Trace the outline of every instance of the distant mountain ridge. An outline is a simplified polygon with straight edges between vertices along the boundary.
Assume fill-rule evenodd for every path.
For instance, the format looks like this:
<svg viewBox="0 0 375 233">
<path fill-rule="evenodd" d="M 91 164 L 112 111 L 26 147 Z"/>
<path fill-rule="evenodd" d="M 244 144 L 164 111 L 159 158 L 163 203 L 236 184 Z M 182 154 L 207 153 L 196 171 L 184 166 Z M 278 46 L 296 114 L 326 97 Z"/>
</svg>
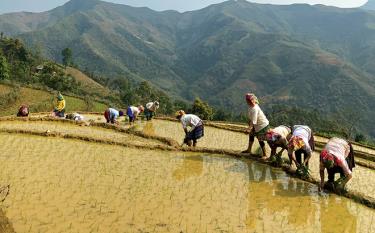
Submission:
<svg viewBox="0 0 375 233">
<path fill-rule="evenodd" d="M 342 115 L 344 107 L 360 108 L 364 115 L 362 127 L 375 136 L 375 129 L 368 129 L 374 123 L 375 91 L 375 13 L 358 9 L 342 9 L 318 5 L 314 6 L 299 4 L 287 6 L 266 5 L 251 3 L 243 0 L 222 2 L 200 10 L 183 13 L 172 11 L 157 12 L 146 8 L 138 8 L 98 1 L 82 0 L 73 0 L 51 11 L 37 14 L 24 13 L 7 14 L 0 16 L 0 31 L 20 37 L 29 45 L 45 48 L 42 52 L 49 57 L 59 61 L 61 50 L 69 46 L 73 51 L 76 63 L 80 66 L 110 76 L 124 75 L 137 80 L 148 80 L 155 85 L 173 95 L 191 100 L 197 95 L 217 106 L 224 107 L 233 111 L 244 111 L 243 94 L 251 90 L 259 95 L 266 110 L 277 104 L 284 104 L 315 109 L 325 114 Z"/>
</svg>

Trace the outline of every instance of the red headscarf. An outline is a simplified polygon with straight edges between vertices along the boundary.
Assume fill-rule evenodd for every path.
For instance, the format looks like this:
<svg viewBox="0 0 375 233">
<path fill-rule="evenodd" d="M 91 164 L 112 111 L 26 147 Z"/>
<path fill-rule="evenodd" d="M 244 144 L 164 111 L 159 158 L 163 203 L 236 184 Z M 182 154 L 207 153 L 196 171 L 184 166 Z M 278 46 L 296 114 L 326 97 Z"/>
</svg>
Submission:
<svg viewBox="0 0 375 233">
<path fill-rule="evenodd" d="M 247 93 L 245 96 L 246 101 L 250 101 L 254 99 L 257 105 L 258 104 L 259 104 L 258 98 L 254 95 L 256 94 L 251 93 Z"/>
</svg>

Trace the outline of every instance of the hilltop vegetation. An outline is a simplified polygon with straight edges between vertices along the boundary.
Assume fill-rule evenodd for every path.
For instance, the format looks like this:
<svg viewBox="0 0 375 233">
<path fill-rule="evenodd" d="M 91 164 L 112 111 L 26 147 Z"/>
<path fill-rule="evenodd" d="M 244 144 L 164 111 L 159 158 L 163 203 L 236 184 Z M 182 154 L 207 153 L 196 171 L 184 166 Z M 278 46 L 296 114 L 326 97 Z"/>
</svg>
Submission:
<svg viewBox="0 0 375 233">
<path fill-rule="evenodd" d="M 26 48 L 20 40 L 1 35 L 0 42 L 0 106 L 2 110 L 1 115 L 15 114 L 18 108 L 22 104 L 28 104 L 32 112 L 49 111 L 53 108 L 54 96 L 58 90 L 66 95 L 67 103 L 67 111 L 104 111 L 107 106 L 122 108 L 132 105 L 144 104 L 150 101 L 159 100 L 162 104 L 159 112 L 169 114 L 175 111 L 187 103 L 179 101 L 174 102 L 163 92 L 152 86 L 147 81 L 139 82 L 134 82 L 125 77 L 119 76 L 111 79 L 101 76 L 96 75 L 92 72 L 86 71 L 89 76 L 77 69 L 72 67 L 64 67 L 57 63 L 43 59 L 42 57 L 31 52 Z"/>
</svg>

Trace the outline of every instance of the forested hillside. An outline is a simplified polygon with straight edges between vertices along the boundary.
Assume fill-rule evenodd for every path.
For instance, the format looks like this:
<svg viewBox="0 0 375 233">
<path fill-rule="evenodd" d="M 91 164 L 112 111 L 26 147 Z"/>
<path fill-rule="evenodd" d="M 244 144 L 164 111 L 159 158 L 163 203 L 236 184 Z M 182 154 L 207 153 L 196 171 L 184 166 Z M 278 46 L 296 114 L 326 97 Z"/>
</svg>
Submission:
<svg viewBox="0 0 375 233">
<path fill-rule="evenodd" d="M 262 107 L 271 114 L 277 106 L 284 106 L 288 109 L 298 108 L 306 112 L 311 112 L 341 124 L 352 125 L 354 120 L 356 128 L 375 136 L 374 122 L 375 116 L 375 79 L 374 75 L 375 59 L 375 12 L 358 9 L 342 9 L 320 5 L 314 6 L 300 4 L 285 6 L 255 4 L 243 0 L 226 2 L 195 11 L 183 13 L 172 11 L 157 12 L 146 8 L 137 8 L 94 0 L 73 0 L 64 5 L 45 13 L 21 13 L 0 15 L 0 30 L 24 40 L 28 46 L 56 61 L 61 61 L 61 50 L 68 47 L 74 52 L 74 61 L 80 68 L 89 70 L 99 76 L 105 76 L 109 78 L 121 76 L 138 83 L 146 80 L 175 98 L 185 99 L 191 101 L 198 97 L 234 115 L 245 112 L 243 93 L 251 91 L 260 96 Z M 358 120 L 350 117 L 354 111 L 358 114 Z M 306 117 L 300 117 L 298 123 L 305 123 Z"/>
</svg>

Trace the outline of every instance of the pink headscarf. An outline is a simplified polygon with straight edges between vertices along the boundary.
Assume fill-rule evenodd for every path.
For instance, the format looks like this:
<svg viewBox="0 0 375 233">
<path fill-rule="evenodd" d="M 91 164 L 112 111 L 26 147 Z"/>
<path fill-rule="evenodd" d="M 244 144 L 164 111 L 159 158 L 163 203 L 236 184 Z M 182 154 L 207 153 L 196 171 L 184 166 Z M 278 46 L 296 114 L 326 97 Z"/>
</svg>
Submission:
<svg viewBox="0 0 375 233">
<path fill-rule="evenodd" d="M 259 104 L 258 98 L 254 95 L 256 94 L 251 93 L 247 93 L 245 96 L 246 101 L 250 101 L 254 99 L 257 105 L 258 104 Z"/>
</svg>

